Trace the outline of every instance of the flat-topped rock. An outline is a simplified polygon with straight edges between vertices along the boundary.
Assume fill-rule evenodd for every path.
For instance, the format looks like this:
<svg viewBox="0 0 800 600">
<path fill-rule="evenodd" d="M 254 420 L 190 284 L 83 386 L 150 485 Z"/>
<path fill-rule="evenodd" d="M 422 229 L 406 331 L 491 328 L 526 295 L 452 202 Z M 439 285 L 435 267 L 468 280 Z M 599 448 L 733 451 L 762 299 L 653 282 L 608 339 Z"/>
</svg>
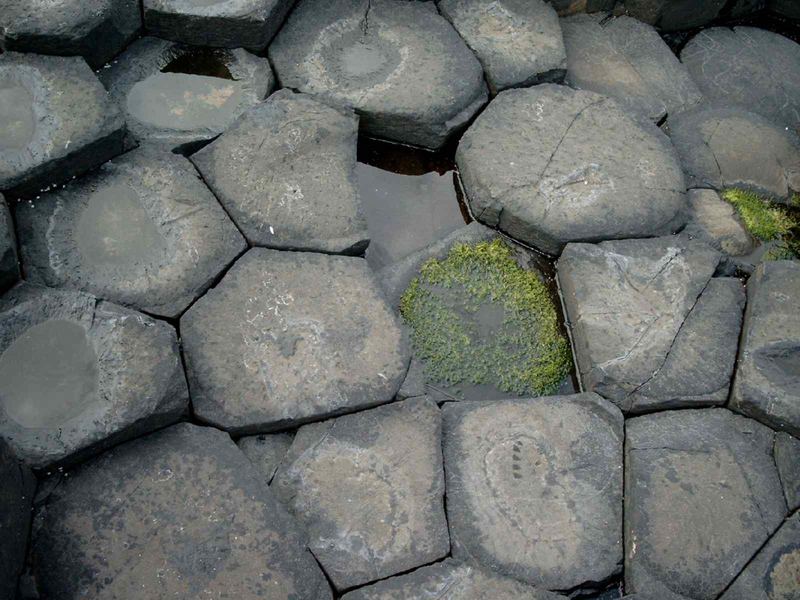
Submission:
<svg viewBox="0 0 800 600">
<path fill-rule="evenodd" d="M 594 93 L 550 84 L 500 93 L 476 120 L 462 138 L 456 156 L 469 204 L 476 218 L 548 253 L 558 254 L 567 242 L 653 236 L 671 233 L 685 222 L 685 187 L 682 171 L 668 139 L 653 124 L 634 120 L 612 100 Z"/>
<path fill-rule="evenodd" d="M 778 34 L 752 27 L 718 28 L 702 30 L 681 51 L 680 57 L 703 94 L 711 103 L 726 107 L 738 107 L 757 113 L 778 124 L 796 131 L 800 130 L 800 45 Z"/>
<path fill-rule="evenodd" d="M 176 317 L 205 290 L 234 258 L 247 247 L 244 239 L 185 158 L 154 148 L 139 148 L 107 163 L 94 173 L 61 189 L 43 195 L 32 204 L 20 204 L 16 213 L 20 231 L 20 245 L 27 279 L 54 287 L 75 288 L 152 314 Z"/>
<path fill-rule="evenodd" d="M 366 222 L 361 208 L 355 176 L 358 119 L 352 112 L 332 108 L 307 95 L 283 89 L 248 111 L 225 134 L 191 157 L 203 177 L 252 244 L 284 249 L 299 249 L 335 253 L 361 254 L 369 242 Z"/>
<path fill-rule="evenodd" d="M 706 409 L 663 412 L 631 419 L 626 422 L 625 471 L 625 590 L 643 594 L 644 598 L 710 600 L 717 598 L 780 524 L 786 513 L 786 506 L 772 455 L 773 433 L 761 424 L 723 409 Z"/>
<path fill-rule="evenodd" d="M 389 0 L 301 0 L 269 48 L 269 55 L 283 86 L 316 95 L 328 103 L 351 107 L 361 116 L 362 130 L 371 135 L 430 148 L 438 148 L 454 133 L 463 128 L 488 98 L 481 65 L 450 24 L 437 13 L 434 3 Z"/>
<path fill-rule="evenodd" d="M 283 433 L 241 437 L 237 442 L 237 446 L 263 476 L 265 483 L 270 484 L 281 462 L 286 455 L 293 441 L 293 435 Z"/>
<path fill-rule="evenodd" d="M 275 34 L 293 5 L 295 0 L 143 0 L 144 23 L 148 33 L 160 38 L 201 46 L 243 48 L 255 52 L 263 50 Z"/>
<path fill-rule="evenodd" d="M 284 600 L 328 600 L 332 597 L 326 580 L 306 548 L 304 535 L 270 492 L 255 469 L 224 432 L 184 423 L 117 447 L 69 474 L 49 497 L 41 528 L 35 536 L 33 553 L 38 582 L 47 597 L 71 600 L 86 597 L 169 599 L 198 597 L 269 598 Z"/>
<path fill-rule="evenodd" d="M 338 591 L 383 578 L 438 560 L 449 552 L 449 538 L 443 505 L 444 487 L 441 448 L 441 415 L 436 403 L 420 397 L 300 428 L 290 450 L 276 476 L 271 488 L 309 532 L 309 547 Z"/>
<path fill-rule="evenodd" d="M 635 111 L 657 123 L 668 114 L 673 115 L 699 103 L 702 97 L 685 66 L 681 64 L 653 27 L 629 17 L 608 18 L 603 14 L 573 16 L 562 20 L 561 26 L 563 30 L 567 61 L 567 82 L 573 87 L 589 90 L 612 97 L 627 111 Z"/>
<path fill-rule="evenodd" d="M 543 0 L 444 0 L 438 4 L 441 12 L 453 25 L 478 58 L 483 66 L 489 84 L 494 92 L 511 87 L 525 87 L 543 81 L 563 80 L 566 63 L 564 43 L 556 11 Z"/>
<path fill-rule="evenodd" d="M 80 55 L 95 69 L 100 68 L 122 50 L 136 35 L 141 27 L 141 14 L 138 0 L 61 0 L 57 2 L 22 0 L 6 0 L 3 4 L 3 14 L 0 18 L 0 28 L 4 28 L 4 45 L 7 50 L 59 55 Z"/>
<path fill-rule="evenodd" d="M 17 254 L 17 246 L 13 222 L 9 210 L 1 193 L 0 195 L 0 294 L 11 287 L 20 277 L 20 273 Z"/>
<path fill-rule="evenodd" d="M 622 466 L 623 416 L 616 407 L 592 393 L 533 399 L 452 403 L 444 405 L 444 450 L 447 492 L 447 510 L 455 558 L 468 557 L 504 575 L 551 590 L 562 590 L 601 581 L 617 573 L 622 559 Z"/>
<path fill-rule="evenodd" d="M 18 579 L 23 569 L 28 541 L 33 497 L 36 487 L 36 479 L 32 471 L 18 462 L 17 458 L 5 442 L 0 438 L 0 531 L 3 535 L 0 539 L 0 598 L 11 600 L 16 597 Z"/>
<path fill-rule="evenodd" d="M 58 57 L 6 52 L 0 56 L 0 191 L 10 192 L 14 195 L 33 194 L 41 188 L 65 181 L 94 167 L 122 152 L 125 123 L 121 113 L 83 59 L 78 57 Z"/>
<path fill-rule="evenodd" d="M 784 430 L 800 438 L 800 264 L 796 261 L 782 260 L 762 263 L 748 281 L 747 291 L 748 299 L 737 371 L 730 403 L 731 408 L 755 418 L 778 430 Z"/>
<path fill-rule="evenodd" d="M 125 112 L 129 132 L 134 142 L 153 142 L 187 152 L 229 128 L 241 114 L 267 97 L 274 85 L 274 79 L 268 61 L 241 49 L 198 49 L 151 37 L 145 37 L 132 44 L 110 67 L 99 74 L 111 97 Z"/>
<path fill-rule="evenodd" d="M 688 191 L 689 211 L 690 218 L 683 232 L 690 237 L 700 239 L 726 255 L 737 257 L 747 255 L 755 249 L 757 243 L 748 232 L 744 224 L 731 203 L 724 201 L 716 191 L 708 189 L 693 189 Z"/>
<path fill-rule="evenodd" d="M 784 432 L 778 432 L 775 437 L 774 456 L 784 490 L 784 495 L 790 512 L 800 508 L 800 440 Z"/>
<path fill-rule="evenodd" d="M 383 296 L 365 260 L 358 258 L 258 249 L 249 250 L 231 269 L 220 283 L 194 304 L 181 318 L 181 329 L 194 410 L 198 418 L 230 431 L 241 433 L 276 430 L 306 421 L 377 405 L 392 400 L 404 377 L 410 360 L 401 326 Z"/>
<path fill-rule="evenodd" d="M 728 0 L 625 0 L 625 7 L 626 13 L 639 20 L 657 27 L 662 30 L 669 31 L 690 29 L 702 26 L 716 19 L 724 8 L 729 4 Z"/>
</svg>

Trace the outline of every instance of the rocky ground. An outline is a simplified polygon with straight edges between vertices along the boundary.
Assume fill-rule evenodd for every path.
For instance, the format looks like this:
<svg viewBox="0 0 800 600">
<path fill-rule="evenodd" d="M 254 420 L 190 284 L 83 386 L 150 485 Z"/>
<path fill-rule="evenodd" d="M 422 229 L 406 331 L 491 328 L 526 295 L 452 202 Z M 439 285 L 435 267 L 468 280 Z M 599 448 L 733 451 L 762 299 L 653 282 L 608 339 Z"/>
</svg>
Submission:
<svg viewBox="0 0 800 600">
<path fill-rule="evenodd" d="M 800 27 L 800 2 L 791 0 L 134 0 L 0 1 L 0 600 L 272 599 L 277 600 L 557 600 L 800 600 Z"/>
</svg>

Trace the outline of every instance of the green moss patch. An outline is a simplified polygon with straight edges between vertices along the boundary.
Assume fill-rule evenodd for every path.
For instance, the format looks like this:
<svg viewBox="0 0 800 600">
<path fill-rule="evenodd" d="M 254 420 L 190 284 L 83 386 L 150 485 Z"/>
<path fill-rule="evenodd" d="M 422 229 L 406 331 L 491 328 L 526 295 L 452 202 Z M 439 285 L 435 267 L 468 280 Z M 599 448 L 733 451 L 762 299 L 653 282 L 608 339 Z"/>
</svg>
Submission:
<svg viewBox="0 0 800 600">
<path fill-rule="evenodd" d="M 428 382 L 452 386 L 464 383 L 492 385 L 504 392 L 526 395 L 541 395 L 552 393 L 569 373 L 571 365 L 569 345 L 559 327 L 556 309 L 546 286 L 535 273 L 524 269 L 517 264 L 508 245 L 499 239 L 470 245 L 456 244 L 444 260 L 433 259 L 424 264 L 418 277 L 411 282 L 401 299 L 401 314 L 412 330 L 412 340 L 416 354 L 424 363 Z"/>
<path fill-rule="evenodd" d="M 797 234 L 800 229 L 800 222 L 787 209 L 777 206 L 759 195 L 749 191 L 737 189 L 728 189 L 722 193 L 723 199 L 733 205 L 750 234 L 757 239 L 764 242 L 778 242 L 777 246 L 766 256 L 771 259 L 792 258 L 800 255 L 800 245 L 797 240 Z"/>
</svg>

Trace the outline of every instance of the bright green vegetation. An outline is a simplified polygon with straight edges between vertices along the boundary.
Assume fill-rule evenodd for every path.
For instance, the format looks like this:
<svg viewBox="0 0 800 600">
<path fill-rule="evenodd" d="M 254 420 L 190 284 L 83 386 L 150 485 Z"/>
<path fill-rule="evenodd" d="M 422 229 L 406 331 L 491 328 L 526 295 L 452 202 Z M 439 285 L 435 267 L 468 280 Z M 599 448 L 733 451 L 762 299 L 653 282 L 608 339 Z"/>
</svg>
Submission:
<svg viewBox="0 0 800 600">
<path fill-rule="evenodd" d="M 800 221 L 784 208 L 776 206 L 768 200 L 752 192 L 738 189 L 730 189 L 723 192 L 722 197 L 728 202 L 733 205 L 750 234 L 760 241 L 769 242 L 774 241 L 779 243 L 767 253 L 766 258 L 772 260 L 795 258 L 800 255 L 800 242 L 796 237 L 800 229 Z M 793 207 L 799 196 L 795 195 L 790 203 Z"/>
<path fill-rule="evenodd" d="M 541 395 L 553 392 L 570 370 L 571 360 L 569 345 L 559 328 L 556 309 L 546 286 L 535 273 L 524 269 L 517 264 L 508 245 L 498 240 L 470 245 L 456 244 L 444 260 L 431 259 L 421 268 L 419 276 L 410 283 L 401 300 L 401 314 L 410 326 L 416 355 L 424 362 L 428 381 L 453 386 L 461 383 L 493 385 L 502 391 L 522 395 Z"/>
</svg>

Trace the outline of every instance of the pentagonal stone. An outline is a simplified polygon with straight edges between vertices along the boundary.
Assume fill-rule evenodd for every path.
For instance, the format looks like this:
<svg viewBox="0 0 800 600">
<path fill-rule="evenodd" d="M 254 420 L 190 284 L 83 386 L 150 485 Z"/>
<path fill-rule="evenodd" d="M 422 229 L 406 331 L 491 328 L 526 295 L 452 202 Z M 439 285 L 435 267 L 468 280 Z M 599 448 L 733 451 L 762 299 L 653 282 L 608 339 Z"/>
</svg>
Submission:
<svg viewBox="0 0 800 600">
<path fill-rule="evenodd" d="M 162 38 L 195 45 L 234 48 L 242 47 L 255 52 L 263 50 L 275 34 L 291 8 L 295 0 L 143 0 L 143 6 L 145 26 L 149 34 Z"/>
<path fill-rule="evenodd" d="M 444 487 L 441 448 L 441 413 L 434 402 L 420 397 L 301 428 L 273 483 L 274 491 L 309 532 L 311 550 L 339 591 L 405 571 L 441 558 L 448 553 L 449 539 L 443 505 Z"/>
<path fill-rule="evenodd" d="M 361 125 L 369 135 L 437 149 L 453 133 L 464 127 L 488 98 L 480 63 L 448 22 L 438 14 L 434 3 L 392 0 L 301 0 L 269 48 L 269 55 L 283 86 L 314 94 L 330 103 L 352 107 L 361 115 Z"/>
<path fill-rule="evenodd" d="M 0 294 L 8 289 L 19 279 L 20 273 L 17 255 L 17 245 L 14 230 L 14 224 L 2 194 L 0 194 Z"/>
<path fill-rule="evenodd" d="M 748 299 L 737 371 L 730 404 L 733 409 L 753 417 L 778 430 L 784 430 L 800 438 L 800 262 L 783 260 L 762 263 L 748 281 L 747 291 Z"/>
<path fill-rule="evenodd" d="M 653 27 L 626 16 L 609 19 L 601 15 L 578 15 L 562 20 L 567 59 L 567 81 L 571 86 L 611 96 L 626 110 L 635 111 L 655 121 L 659 121 L 668 114 L 672 115 L 699 103 L 702 97 L 687 70 L 678 60 Z"/>
<path fill-rule="evenodd" d="M 187 409 L 188 396 L 175 330 L 165 323 L 83 293 L 44 288 L 22 283 L 0 299 L 0 433 L 23 461 L 35 467 L 43 467 L 54 462 L 77 461 L 96 451 L 177 420 Z"/>
<path fill-rule="evenodd" d="M 98 171 L 64 188 L 44 195 L 32 204 L 20 204 L 16 212 L 19 225 L 21 250 L 28 280 L 46 285 L 76 288 L 153 314 L 176 317 L 215 280 L 218 274 L 247 247 L 244 239 L 185 158 L 151 148 L 140 148 L 103 165 Z"/>
<path fill-rule="evenodd" d="M 310 96 L 281 90 L 246 113 L 218 139 L 191 157 L 206 181 L 252 244 L 288 249 L 300 249 L 336 253 L 361 254 L 369 242 L 366 223 L 361 209 L 354 175 L 358 126 L 358 118 L 351 112 L 328 107 Z"/>
<path fill-rule="evenodd" d="M 571 330 L 579 373 L 585 389 L 595 391 L 629 411 L 651 406 L 724 401 L 738 334 L 738 323 L 741 316 L 741 291 L 732 281 L 710 284 L 720 256 L 706 244 L 679 237 L 666 237 L 646 240 L 625 240 L 591 244 L 569 244 L 558 262 L 558 277 Z M 695 338 L 702 332 L 710 337 L 702 340 Z"/>
<path fill-rule="evenodd" d="M 678 594 L 697 600 L 711 600 L 718 596 L 780 524 L 786 513 L 786 506 L 772 455 L 773 433 L 763 425 L 725 410 L 711 409 L 661 412 L 626 421 L 625 472 L 625 532 L 626 548 L 625 573 L 626 591 L 649 593 L 655 598 L 671 600 Z"/>
<path fill-rule="evenodd" d="M 604 580 L 618 571 L 622 558 L 622 466 L 623 416 L 616 407 L 592 393 L 534 399 L 451 403 L 444 406 L 444 449 L 447 491 L 447 511 L 455 558 L 469 557 L 502 574 L 549 589 L 567 589 Z"/>
<path fill-rule="evenodd" d="M 344 595 L 341 600 L 425 600 L 430 598 L 445 597 L 450 600 L 564 600 L 562 596 L 538 589 L 510 578 L 500 576 L 479 566 L 450 559 L 447 559 L 439 563 L 418 569 L 408 574 L 395 577 L 359 589 Z"/>
<path fill-rule="evenodd" d="M 181 328 L 195 415 L 222 428 L 239 433 L 274 430 L 310 420 L 371 406 L 392 400 L 405 375 L 409 360 L 407 344 L 397 319 L 386 303 L 365 260 L 358 258 L 254 249 L 243 256 L 220 282 L 181 317 Z"/>
<path fill-rule="evenodd" d="M 681 51 L 681 61 L 685 64 L 704 96 L 713 103 L 725 107 L 736 106 L 760 114 L 770 120 L 796 130 L 800 127 L 800 45 L 776 33 L 750 27 L 708 29 L 700 32 Z"/>
<path fill-rule="evenodd" d="M 130 46 L 111 67 L 100 72 L 100 76 L 111 97 L 125 112 L 129 132 L 135 141 L 156 142 L 181 151 L 189 151 L 227 129 L 246 110 L 262 101 L 270 92 L 274 84 L 274 79 L 267 60 L 253 55 L 242 49 L 226 50 L 197 49 L 146 36 Z"/>
<path fill-rule="evenodd" d="M 793 132 L 775 124 L 757 114 L 738 108 L 704 108 L 685 112 L 670 120 L 670 135 L 684 169 L 689 187 L 710 187 L 720 190 L 732 187 L 750 189 L 785 202 L 795 190 L 800 190 L 800 137 Z"/>
<path fill-rule="evenodd" d="M 566 66 L 566 58 L 560 25 L 555 10 L 542 0 L 444 0 L 438 4 L 441 12 L 453 25 L 482 63 L 490 87 L 496 92 L 509 87 L 526 86 L 542 81 L 562 80 Z"/>
<path fill-rule="evenodd" d="M 25 559 L 31 518 L 31 509 L 36 482 L 33 472 L 18 462 L 16 457 L 6 443 L 0 438 L 0 531 L 3 535 L 0 539 L 0 598 L 11 600 L 16 597 L 18 579 L 22 571 Z"/>
<path fill-rule="evenodd" d="M 59 183 L 98 165 L 121 152 L 125 123 L 122 115 L 84 60 L 78 57 L 68 58 L 6 52 L 0 56 L 0 189 L 17 195 L 28 194 L 53 183 Z"/>
<path fill-rule="evenodd" d="M 591 92 L 573 90 L 564 86 L 542 85 L 527 89 L 508 90 L 499 94 L 462 137 L 456 156 L 472 212 L 478 220 L 549 253 L 558 254 L 567 242 L 651 236 L 671 233 L 685 221 L 685 185 L 680 166 L 668 139 L 651 123 L 634 121 L 612 100 Z"/>
<path fill-rule="evenodd" d="M 240 449 L 260 473 L 267 484 L 271 482 L 281 462 L 291 446 L 293 439 L 292 434 L 271 434 L 267 435 L 249 436 L 241 438 L 237 441 L 237 445 Z"/>
<path fill-rule="evenodd" d="M 41 589 L 47 597 L 71 600 L 87 597 L 155 599 L 213 597 L 323 600 L 332 598 L 326 580 L 305 547 L 304 538 L 254 468 L 224 432 L 183 423 L 123 445 L 80 467 L 55 489 L 49 499 L 42 526 L 34 540 L 34 560 Z"/>
<path fill-rule="evenodd" d="M 6 0 L 3 4 L 3 14 L 0 18 L 0 28 L 4 29 L 4 43 L 6 49 L 24 52 L 61 55 L 80 55 L 95 69 L 100 67 L 121 51 L 136 35 L 141 27 L 141 14 L 139 4 L 136 0 L 64 0 L 57 2 L 39 2 L 28 0 Z"/>
<path fill-rule="evenodd" d="M 689 204 L 689 220 L 684 231 L 688 236 L 702 240 L 724 254 L 732 256 L 741 256 L 751 253 L 755 248 L 755 242 L 748 232 L 733 206 L 721 198 L 716 191 L 707 189 L 692 189 L 687 193 Z"/>
<path fill-rule="evenodd" d="M 793 511 L 800 507 L 800 440 L 784 432 L 778 432 L 775 437 L 774 455 L 789 510 Z"/>
<path fill-rule="evenodd" d="M 656 26 L 663 30 L 669 31 L 690 29 L 704 25 L 716 19 L 724 7 L 728 4 L 728 0 L 625 0 L 626 13 L 639 20 Z"/>
</svg>

